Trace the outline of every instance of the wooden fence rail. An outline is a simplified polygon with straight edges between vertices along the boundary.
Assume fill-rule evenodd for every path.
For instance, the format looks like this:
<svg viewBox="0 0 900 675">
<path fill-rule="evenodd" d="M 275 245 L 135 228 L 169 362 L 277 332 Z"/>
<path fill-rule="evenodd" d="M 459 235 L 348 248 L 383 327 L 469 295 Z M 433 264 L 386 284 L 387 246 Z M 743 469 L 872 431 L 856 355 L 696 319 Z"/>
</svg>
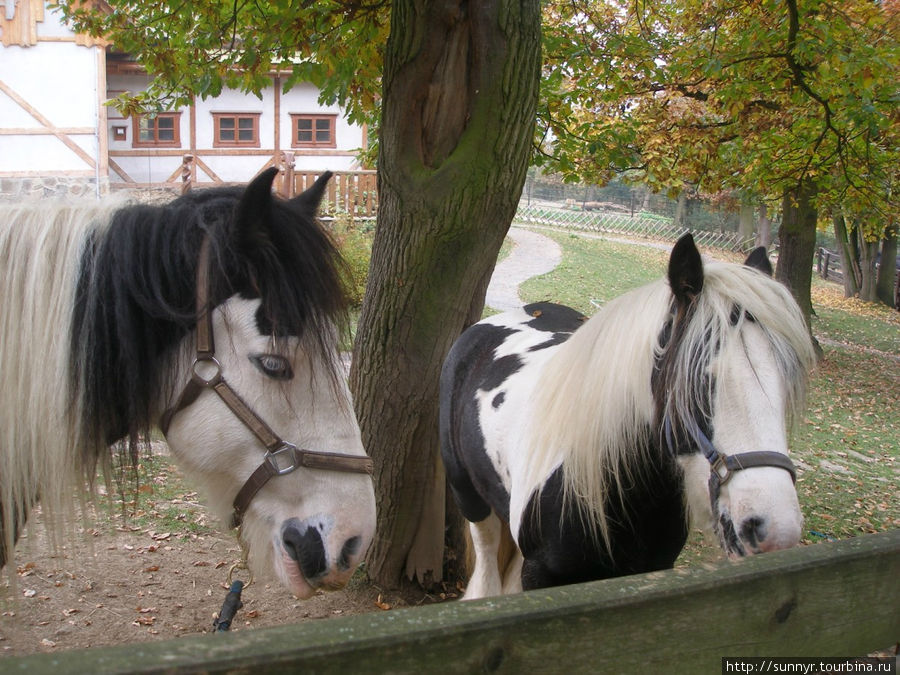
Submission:
<svg viewBox="0 0 900 675">
<path fill-rule="evenodd" d="M 503 598 L 448 603 L 255 630 L 0 660 L 0 672 L 32 675 L 79 673 L 341 673 L 504 673 L 553 672 L 580 673 L 721 673 L 722 657 L 783 656 L 858 656 L 894 645 L 900 637 L 900 530 L 802 547 L 702 569 L 668 571 L 531 592 Z"/>
<path fill-rule="evenodd" d="M 820 277 L 826 280 L 831 280 L 840 283 L 843 279 L 843 273 L 840 255 L 822 247 L 818 247 L 815 258 L 816 266 L 816 270 Z"/>
<path fill-rule="evenodd" d="M 349 214 L 356 218 L 374 218 L 377 213 L 378 198 L 376 187 L 376 171 L 354 171 L 350 172 L 335 172 L 334 177 L 330 180 L 322 202 L 321 213 L 326 215 Z M 295 195 L 310 187 L 322 172 L 294 171 L 292 175 Z"/>
</svg>

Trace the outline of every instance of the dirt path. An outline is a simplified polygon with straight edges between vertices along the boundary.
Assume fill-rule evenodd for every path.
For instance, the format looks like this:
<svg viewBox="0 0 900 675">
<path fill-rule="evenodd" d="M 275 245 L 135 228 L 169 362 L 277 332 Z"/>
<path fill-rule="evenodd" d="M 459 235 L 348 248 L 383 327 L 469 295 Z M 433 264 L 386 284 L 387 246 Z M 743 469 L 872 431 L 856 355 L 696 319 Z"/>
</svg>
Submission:
<svg viewBox="0 0 900 675">
<path fill-rule="evenodd" d="M 529 230 L 514 227 L 509 230 L 508 236 L 515 243 L 512 252 L 497 265 L 486 293 L 486 305 L 498 311 L 505 311 L 521 307 L 523 303 L 518 294 L 518 285 L 531 278 L 551 271 L 560 263 L 562 256 L 561 249 L 555 241 L 543 235 Z"/>
</svg>

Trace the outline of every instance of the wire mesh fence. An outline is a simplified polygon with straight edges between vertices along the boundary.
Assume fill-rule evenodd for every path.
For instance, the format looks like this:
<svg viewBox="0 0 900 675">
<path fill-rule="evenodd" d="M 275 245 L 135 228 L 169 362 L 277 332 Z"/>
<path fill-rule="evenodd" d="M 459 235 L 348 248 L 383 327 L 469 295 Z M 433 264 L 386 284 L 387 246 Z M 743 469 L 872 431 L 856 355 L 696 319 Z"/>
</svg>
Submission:
<svg viewBox="0 0 900 675">
<path fill-rule="evenodd" d="M 634 215 L 610 212 L 568 209 L 557 205 L 532 203 L 528 205 L 520 204 L 514 222 L 525 225 L 543 225 L 583 231 L 673 241 L 687 231 L 691 231 L 697 243 L 702 246 L 737 251 L 745 251 L 752 247 L 754 239 L 744 240 L 738 233 L 692 229 L 676 226 L 671 218 L 642 214 Z"/>
</svg>

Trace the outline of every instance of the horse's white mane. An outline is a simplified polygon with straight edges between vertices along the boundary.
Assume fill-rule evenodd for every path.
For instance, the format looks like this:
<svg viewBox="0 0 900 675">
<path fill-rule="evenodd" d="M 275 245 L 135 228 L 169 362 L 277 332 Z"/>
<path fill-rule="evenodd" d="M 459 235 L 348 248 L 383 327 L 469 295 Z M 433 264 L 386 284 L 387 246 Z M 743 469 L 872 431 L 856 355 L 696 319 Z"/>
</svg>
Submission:
<svg viewBox="0 0 900 675">
<path fill-rule="evenodd" d="M 563 466 L 564 499 L 576 499 L 590 532 L 609 546 L 609 527 L 604 500 L 614 486 L 622 496 L 629 485 L 639 481 L 647 450 L 659 435 L 659 429 L 653 429 L 655 404 L 650 382 L 655 362 L 660 355 L 659 336 L 671 311 L 672 295 L 666 280 L 662 279 L 611 300 L 564 344 L 545 366 L 535 396 L 529 441 L 530 460 L 524 482 L 524 495 L 539 489 L 556 467 Z M 680 341 L 673 366 L 680 391 L 666 391 L 666 411 L 674 420 L 688 419 L 695 413 L 691 408 L 707 393 L 697 390 L 703 379 L 697 376 L 721 344 L 741 328 L 732 324 L 732 311 L 736 305 L 744 309 L 762 326 L 772 345 L 788 395 L 788 415 L 791 419 L 802 405 L 806 376 L 815 359 L 805 320 L 788 290 L 781 284 L 751 268 L 727 263 L 705 262 L 703 290 L 695 300 L 692 319 Z"/>
<path fill-rule="evenodd" d="M 73 489 L 84 490 L 84 472 L 95 468 L 81 465 L 82 458 L 99 454 L 80 452 L 87 442 L 79 426 L 80 404 L 72 395 L 70 343 L 81 252 L 90 234 L 109 222 L 111 212 L 122 205 L 120 199 L 107 202 L 45 203 L 0 207 L 0 292 L 4 305 L 0 318 L 0 495 L 3 518 L 2 528 L 6 550 L 11 555 L 13 540 L 13 521 L 24 523 L 24 504 L 39 495 L 46 521 L 58 526 L 74 501 Z M 58 527 L 49 527 L 51 536 Z"/>
</svg>

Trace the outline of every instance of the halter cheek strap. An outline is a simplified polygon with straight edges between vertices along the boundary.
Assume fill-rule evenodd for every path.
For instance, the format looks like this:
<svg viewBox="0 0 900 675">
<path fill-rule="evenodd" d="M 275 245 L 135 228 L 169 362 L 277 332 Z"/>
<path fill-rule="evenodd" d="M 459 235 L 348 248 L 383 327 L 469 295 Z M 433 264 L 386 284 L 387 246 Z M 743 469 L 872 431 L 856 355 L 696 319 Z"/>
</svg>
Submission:
<svg viewBox="0 0 900 675">
<path fill-rule="evenodd" d="M 264 420 L 255 413 L 226 381 L 220 364 L 216 358 L 210 303 L 208 297 L 208 284 L 210 260 L 210 241 L 207 235 L 202 243 L 199 255 L 197 274 L 197 302 L 198 320 L 196 330 L 197 350 L 191 369 L 191 376 L 175 403 L 162 414 L 159 427 L 166 435 L 174 415 L 193 403 L 205 389 L 212 389 L 232 412 L 254 435 L 266 449 L 264 460 L 243 484 L 234 499 L 231 527 L 238 528 L 253 498 L 271 478 L 290 473 L 300 467 L 314 469 L 373 474 L 373 461 L 367 457 L 339 453 L 317 452 L 301 449 L 279 437 Z"/>
<path fill-rule="evenodd" d="M 796 483 L 796 469 L 789 457 L 781 453 L 770 451 L 754 451 L 729 455 L 720 452 L 702 430 L 698 429 L 695 442 L 711 466 L 709 485 L 710 502 L 714 513 L 722 485 L 726 484 L 737 471 L 758 467 L 771 467 L 783 469 L 789 473 L 793 483 Z M 664 421 L 664 430 L 666 442 L 671 453 L 675 454 L 675 445 L 673 437 L 671 421 L 667 415 Z"/>
</svg>

